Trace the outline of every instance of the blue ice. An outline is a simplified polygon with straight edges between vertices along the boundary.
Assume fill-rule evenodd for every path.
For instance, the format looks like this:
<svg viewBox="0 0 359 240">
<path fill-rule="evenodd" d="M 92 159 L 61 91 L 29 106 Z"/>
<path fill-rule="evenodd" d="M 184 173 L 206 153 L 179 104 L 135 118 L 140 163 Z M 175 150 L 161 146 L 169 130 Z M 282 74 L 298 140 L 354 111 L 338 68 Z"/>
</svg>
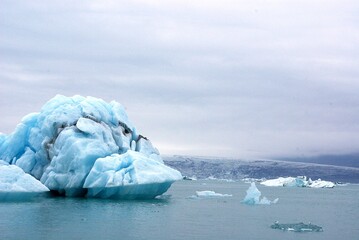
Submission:
<svg viewBox="0 0 359 240">
<path fill-rule="evenodd" d="M 9 165 L 7 162 L 0 160 L 0 201 L 19 200 L 28 200 L 40 193 L 48 192 L 50 190 L 40 182 L 30 175 L 25 173 L 22 169 L 17 166 L 13 165 Z"/>
<path fill-rule="evenodd" d="M 260 198 L 261 197 L 261 193 L 258 189 L 255 184 L 255 182 L 252 182 L 250 187 L 247 189 L 245 198 L 241 201 L 243 203 L 249 205 L 269 205 L 272 203 L 277 203 L 279 199 L 278 198 L 273 201 L 268 200 L 266 197 Z"/>
<path fill-rule="evenodd" d="M 153 197 L 166 191 L 174 181 L 182 179 L 180 172 L 164 165 L 159 152 L 146 137 L 142 136 L 130 121 L 123 106 L 114 101 L 108 103 L 99 98 L 78 96 L 68 97 L 57 95 L 43 106 L 40 112 L 30 114 L 24 117 L 13 133 L 7 136 L 0 134 L 0 159 L 12 165 L 17 166 L 40 181 L 44 186 L 67 196 L 114 197 L 125 197 L 128 193 L 132 198 L 141 197 Z"/>
</svg>

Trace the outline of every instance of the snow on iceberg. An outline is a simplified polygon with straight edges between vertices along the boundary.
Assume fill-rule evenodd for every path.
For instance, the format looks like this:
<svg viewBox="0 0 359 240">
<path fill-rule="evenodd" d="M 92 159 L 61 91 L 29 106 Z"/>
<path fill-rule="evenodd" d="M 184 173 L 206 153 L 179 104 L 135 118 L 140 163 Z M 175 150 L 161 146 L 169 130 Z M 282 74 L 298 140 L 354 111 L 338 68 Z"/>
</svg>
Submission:
<svg viewBox="0 0 359 240">
<path fill-rule="evenodd" d="M 89 192 L 88 197 L 96 196 L 100 197 L 109 196 L 123 196 L 110 194 L 114 191 L 114 187 L 131 185 L 131 193 L 136 193 L 141 197 L 145 195 L 152 196 L 166 191 L 174 181 L 182 179 L 181 173 L 164 165 L 158 151 L 147 138 L 140 135 L 134 125 L 130 122 L 123 106 L 114 101 L 108 103 L 98 98 L 80 96 L 68 97 L 57 95 L 43 106 L 40 112 L 26 115 L 11 135 L 0 138 L 0 159 L 17 166 L 41 181 L 47 188 L 69 196 L 84 196 Z M 120 181 L 121 169 L 126 163 L 127 155 L 131 155 L 132 163 L 128 165 L 128 172 L 132 167 L 134 172 L 141 169 L 131 181 L 127 181 L 127 174 L 124 181 Z M 146 184 L 138 182 L 142 174 L 146 174 Z M 103 161 L 109 161 L 108 165 L 112 165 L 113 169 L 109 170 Z M 142 185 L 136 191 L 132 191 L 135 184 Z M 140 166 L 145 166 L 144 161 L 149 170 L 145 172 Z M 101 177 L 101 181 L 95 181 L 96 174 Z M 128 154 L 120 157 L 130 151 L 136 152 L 138 154 Z M 108 183 L 103 182 L 106 174 Z M 136 198 L 136 195 L 131 195 L 131 198 Z M 109 192 L 105 193 L 108 187 Z M 102 170 L 104 174 L 100 174 Z"/>
<path fill-rule="evenodd" d="M 295 177 L 285 177 L 287 178 L 280 177 L 276 179 L 274 179 L 266 180 L 260 183 L 261 184 L 266 186 L 275 187 L 300 187 L 321 188 L 332 188 L 336 185 L 332 182 L 326 181 L 324 181 L 320 179 L 313 181 L 309 178 L 309 180 L 308 181 L 306 176 Z"/>
<path fill-rule="evenodd" d="M 260 200 L 261 194 L 261 193 L 258 189 L 255 184 L 255 182 L 252 182 L 250 187 L 246 190 L 247 193 L 245 197 L 241 202 L 248 205 L 269 205 L 272 203 L 277 203 L 279 199 L 278 198 L 273 201 L 268 200 L 265 196 L 261 199 Z"/>
<path fill-rule="evenodd" d="M 209 198 L 226 197 L 232 197 L 232 195 L 230 194 L 225 194 L 217 193 L 213 191 L 206 190 L 204 191 L 196 191 L 196 195 L 194 195 L 190 198 Z"/>
<path fill-rule="evenodd" d="M 40 182 L 30 175 L 25 173 L 22 169 L 14 165 L 10 165 L 6 162 L 0 160 L 0 201 L 19 200 L 27 200 L 41 193 L 49 191 L 50 190 Z"/>
</svg>

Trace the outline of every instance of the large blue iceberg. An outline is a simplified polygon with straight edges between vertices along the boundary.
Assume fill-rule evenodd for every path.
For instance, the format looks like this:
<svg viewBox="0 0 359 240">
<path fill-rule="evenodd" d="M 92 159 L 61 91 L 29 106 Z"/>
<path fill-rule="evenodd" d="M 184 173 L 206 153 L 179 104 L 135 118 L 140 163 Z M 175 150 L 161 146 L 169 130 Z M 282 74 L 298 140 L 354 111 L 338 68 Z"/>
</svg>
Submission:
<svg viewBox="0 0 359 240">
<path fill-rule="evenodd" d="M 13 133 L 7 136 L 0 134 L 0 159 L 12 165 L 16 165 L 40 181 L 49 189 L 68 196 L 82 196 L 108 198 L 152 198 L 165 192 L 174 181 L 182 179 L 181 173 L 169 167 L 165 166 L 157 150 L 146 137 L 140 135 L 134 125 L 130 122 L 123 106 L 114 101 L 108 103 L 98 98 L 80 96 L 68 97 L 57 95 L 43 106 L 40 112 L 26 115 Z"/>
</svg>

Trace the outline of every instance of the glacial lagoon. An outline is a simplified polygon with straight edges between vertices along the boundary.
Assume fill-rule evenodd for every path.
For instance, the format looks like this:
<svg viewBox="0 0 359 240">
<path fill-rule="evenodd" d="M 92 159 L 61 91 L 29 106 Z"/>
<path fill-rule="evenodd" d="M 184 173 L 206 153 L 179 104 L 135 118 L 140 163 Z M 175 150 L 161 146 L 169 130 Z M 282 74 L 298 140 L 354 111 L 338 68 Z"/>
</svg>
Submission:
<svg viewBox="0 0 359 240">
<path fill-rule="evenodd" d="M 0 239 L 129 239 L 133 240 L 146 239 L 187 239 L 266 239 L 270 240 L 277 239 L 330 239 L 356 239 L 359 234 L 359 227 L 357 223 L 359 216 L 359 185 L 351 184 L 328 189 L 317 189 L 292 187 L 268 187 L 257 184 L 258 190 L 269 199 L 280 198 L 276 204 L 251 206 L 241 203 L 250 184 L 239 181 L 232 182 L 217 180 L 200 180 L 196 181 L 181 181 L 174 183 L 167 193 L 157 199 L 151 200 L 121 200 L 51 197 L 40 197 L 24 202 L 0 202 Z M 301 233 L 284 231 L 270 228 L 277 221 L 282 224 L 299 222 L 315 224 L 323 228 L 323 232 L 309 232 Z M 197 191 L 212 191 L 222 194 L 227 197 L 193 198 Z"/>
</svg>

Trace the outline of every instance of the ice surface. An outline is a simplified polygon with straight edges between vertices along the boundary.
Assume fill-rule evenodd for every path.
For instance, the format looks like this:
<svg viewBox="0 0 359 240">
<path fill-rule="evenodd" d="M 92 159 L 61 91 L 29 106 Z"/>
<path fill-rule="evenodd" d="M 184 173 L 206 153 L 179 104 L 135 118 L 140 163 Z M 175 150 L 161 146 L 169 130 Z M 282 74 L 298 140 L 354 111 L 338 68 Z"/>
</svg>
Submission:
<svg viewBox="0 0 359 240">
<path fill-rule="evenodd" d="M 165 192 L 174 181 L 182 179 L 182 175 L 177 171 L 166 166 L 160 162 L 147 157 L 141 153 L 130 150 L 123 154 L 113 154 L 107 157 L 97 159 L 85 181 L 84 187 L 89 189 L 87 195 L 91 197 L 96 197 L 107 198 L 111 197 L 120 198 L 134 198 L 136 195 L 141 194 L 139 190 L 140 186 L 147 189 L 143 196 L 138 196 L 138 198 L 152 198 Z"/>
<path fill-rule="evenodd" d="M 0 160 L 0 201 L 15 200 L 25 200 L 36 195 L 40 193 L 49 191 L 49 189 L 40 182 L 30 175 L 25 173 L 22 169 L 14 165 L 9 165 L 7 162 Z"/>
<path fill-rule="evenodd" d="M 308 224 L 304 224 L 303 222 L 291 224 L 279 224 L 277 221 L 275 224 L 271 225 L 271 228 L 274 229 L 279 229 L 284 231 L 303 232 L 321 232 L 323 231 L 322 227 L 310 223 Z"/>
<path fill-rule="evenodd" d="M 298 186 L 296 187 L 301 187 L 305 186 L 306 183 L 304 183 L 303 179 L 299 178 L 289 177 L 285 177 L 287 178 L 279 177 L 281 178 L 266 180 L 260 183 L 261 184 L 267 186 L 276 186 L 274 187 L 280 186 L 284 186 L 293 187 Z"/>
<path fill-rule="evenodd" d="M 310 181 L 310 184 L 308 184 L 308 187 L 315 188 L 332 188 L 336 186 L 336 184 L 332 182 L 328 181 L 323 181 L 325 180 L 317 179 L 319 180 Z"/>
<path fill-rule="evenodd" d="M 57 95 L 43 106 L 39 113 L 33 113 L 24 117 L 13 133 L 7 136 L 0 134 L 0 159 L 4 160 L 10 164 L 18 166 L 39 180 L 51 190 L 55 190 L 68 196 L 84 196 L 89 186 L 97 191 L 104 188 L 110 188 L 123 186 L 126 181 L 130 179 L 133 189 L 133 184 L 142 184 L 134 190 L 139 194 L 144 194 L 156 192 L 162 192 L 165 188 L 161 184 L 166 185 L 167 188 L 182 175 L 178 172 L 164 165 L 158 151 L 147 138 L 140 135 L 134 125 L 130 122 L 123 106 L 114 101 L 108 103 L 98 98 L 80 96 L 68 97 Z M 120 181 L 122 162 L 130 155 L 132 160 L 130 165 L 135 169 L 131 172 L 142 171 L 135 174 L 135 178 L 127 179 L 128 175 L 124 176 L 124 181 Z M 100 168 L 105 166 L 103 158 L 115 169 L 110 170 L 105 167 L 103 175 Z M 102 180 L 96 182 L 93 178 L 97 174 Z M 97 195 L 91 190 L 88 196 Z M 138 154 L 126 154 L 131 150 Z M 102 182 L 106 175 L 108 183 Z M 120 169 L 115 168 L 115 162 Z M 156 187 L 150 185 L 156 183 Z M 149 170 L 145 171 L 146 166 Z"/>
<path fill-rule="evenodd" d="M 255 182 L 252 182 L 250 187 L 246 190 L 247 193 L 245 197 L 241 202 L 248 205 L 269 205 L 272 203 L 277 203 L 279 199 L 278 198 L 273 201 L 268 200 L 265 196 L 261 199 L 260 200 L 261 194 L 261 193 L 257 188 L 255 184 Z"/>
<path fill-rule="evenodd" d="M 225 194 L 217 193 L 213 191 L 205 190 L 207 191 L 196 191 L 196 195 L 191 197 L 194 198 L 209 198 L 226 197 L 230 197 L 233 195 L 229 194 Z"/>
<path fill-rule="evenodd" d="M 299 177 L 295 177 L 297 178 L 292 177 L 288 177 L 284 178 L 282 177 L 275 179 L 266 180 L 260 183 L 261 184 L 267 186 L 276 187 L 280 186 L 289 187 L 300 187 L 321 188 L 333 188 L 335 185 L 335 183 L 328 181 L 324 181 L 320 179 L 313 181 L 309 178 L 307 181 L 307 177 L 303 176 Z"/>
</svg>

